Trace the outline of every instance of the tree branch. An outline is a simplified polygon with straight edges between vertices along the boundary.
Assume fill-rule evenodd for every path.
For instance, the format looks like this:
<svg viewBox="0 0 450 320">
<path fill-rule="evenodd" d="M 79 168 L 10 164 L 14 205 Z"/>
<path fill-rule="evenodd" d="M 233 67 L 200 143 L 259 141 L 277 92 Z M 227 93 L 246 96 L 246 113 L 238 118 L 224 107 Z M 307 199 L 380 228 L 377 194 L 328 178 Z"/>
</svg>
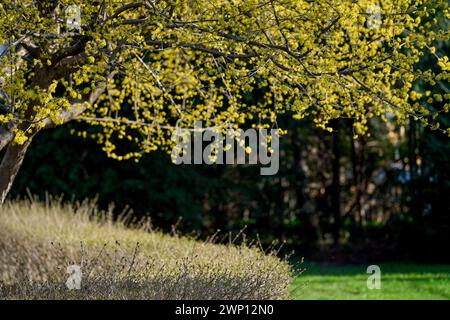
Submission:
<svg viewBox="0 0 450 320">
<path fill-rule="evenodd" d="M 106 82 L 97 87 L 97 89 L 90 94 L 86 99 L 82 100 L 73 100 L 71 104 L 71 108 L 67 109 L 61 111 L 59 115 L 62 121 L 62 123 L 66 123 L 71 121 L 79 117 L 86 109 L 88 105 L 93 105 L 100 97 L 104 92 L 106 88 Z M 53 120 L 48 117 L 41 121 L 44 123 L 44 129 L 54 128 L 56 125 Z M 117 71 L 112 71 L 107 77 L 107 79 L 112 79 L 117 73 Z"/>
<path fill-rule="evenodd" d="M 12 135 L 11 130 L 9 130 L 5 127 L 0 127 L 0 152 L 4 148 L 11 142 L 13 138 L 13 133 Z"/>
</svg>

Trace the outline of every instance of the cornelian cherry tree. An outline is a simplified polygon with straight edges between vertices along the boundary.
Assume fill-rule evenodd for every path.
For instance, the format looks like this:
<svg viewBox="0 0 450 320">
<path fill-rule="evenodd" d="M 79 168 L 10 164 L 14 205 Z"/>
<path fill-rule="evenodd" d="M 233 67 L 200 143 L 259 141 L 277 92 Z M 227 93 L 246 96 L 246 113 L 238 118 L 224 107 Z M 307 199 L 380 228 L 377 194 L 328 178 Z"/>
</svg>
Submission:
<svg viewBox="0 0 450 320">
<path fill-rule="evenodd" d="M 171 147 L 171 133 L 177 127 L 191 128 L 197 120 L 211 127 L 234 128 L 250 124 L 258 128 L 272 126 L 280 115 L 284 114 L 299 119 L 309 115 L 322 128 L 329 130 L 329 121 L 341 117 L 353 117 L 355 135 L 367 134 L 369 121 L 372 117 L 395 119 L 400 125 L 412 117 L 426 124 L 432 123 L 432 116 L 425 103 L 442 102 L 441 112 L 449 112 L 448 93 L 430 95 L 414 91 L 414 85 L 418 80 L 446 86 L 450 64 L 447 56 L 435 48 L 437 43 L 448 40 L 448 31 L 437 24 L 436 19 L 448 19 L 447 1 L 437 0 L 205 0 L 130 0 L 76 1 L 2 0 L 0 7 L 0 150 L 5 149 L 0 168 L 0 197 L 3 204 L 33 138 L 39 132 L 74 120 L 88 122 L 90 129 L 76 134 L 95 139 L 109 156 L 121 160 L 141 157 L 145 153 Z M 433 54 L 435 65 L 428 70 L 420 70 L 415 66 L 425 52 Z M 255 92 L 265 97 L 252 103 L 248 96 Z"/>
</svg>

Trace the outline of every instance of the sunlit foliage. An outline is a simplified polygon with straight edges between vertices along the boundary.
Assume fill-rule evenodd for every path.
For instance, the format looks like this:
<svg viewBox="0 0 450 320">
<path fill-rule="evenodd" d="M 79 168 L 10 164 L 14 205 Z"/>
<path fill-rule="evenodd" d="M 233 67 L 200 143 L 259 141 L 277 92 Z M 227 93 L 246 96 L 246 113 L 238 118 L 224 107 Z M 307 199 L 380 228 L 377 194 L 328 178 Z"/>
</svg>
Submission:
<svg viewBox="0 0 450 320">
<path fill-rule="evenodd" d="M 449 19 L 448 3 L 441 0 L 339 0 L 329 1 L 285 0 L 170 0 L 162 1 L 140 0 L 125 2 L 116 0 L 84 1 L 79 5 L 80 24 L 67 23 L 76 11 L 69 7 L 79 2 L 64 0 L 42 1 L 22 1 L 4 0 L 0 5 L 0 41 L 2 45 L 0 77 L 1 102 L 0 125 L 11 135 L 0 138 L 22 144 L 43 128 L 51 127 L 75 119 L 86 121 L 93 127 L 77 134 L 96 139 L 110 156 L 119 159 L 139 158 L 143 153 L 170 146 L 170 135 L 175 127 L 193 127 L 195 121 L 203 120 L 206 126 L 229 128 L 251 125 L 258 127 L 276 126 L 277 118 L 284 113 L 299 119 L 312 115 L 317 125 L 331 131 L 329 120 L 344 117 L 354 118 L 354 135 L 368 134 L 368 121 L 373 117 L 397 121 L 401 124 L 412 117 L 433 126 L 433 116 L 423 103 L 441 103 L 443 112 L 449 112 L 447 84 L 450 63 L 445 52 L 440 52 L 437 43 L 448 40 L 448 30 L 435 22 L 437 18 Z M 431 95 L 412 90 L 418 80 L 441 85 L 444 94 Z M 415 65 L 426 51 L 435 56 L 434 66 L 427 70 L 418 70 Z M 257 93 L 264 98 L 255 103 L 248 97 Z"/>
</svg>

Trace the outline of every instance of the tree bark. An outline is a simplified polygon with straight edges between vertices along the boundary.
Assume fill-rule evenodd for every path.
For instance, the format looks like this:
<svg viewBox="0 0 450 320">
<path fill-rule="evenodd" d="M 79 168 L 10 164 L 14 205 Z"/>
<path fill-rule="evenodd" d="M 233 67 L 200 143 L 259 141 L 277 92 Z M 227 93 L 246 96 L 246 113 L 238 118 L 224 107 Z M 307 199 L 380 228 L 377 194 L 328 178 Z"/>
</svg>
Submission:
<svg viewBox="0 0 450 320">
<path fill-rule="evenodd" d="M 32 137 L 29 137 L 28 140 L 21 145 L 11 142 L 8 146 L 5 154 L 0 165 L 0 206 L 4 203 L 5 199 L 11 188 L 15 178 L 23 162 L 27 150 L 32 141 Z"/>
<path fill-rule="evenodd" d="M 11 132 L 11 128 L 7 128 L 9 127 L 5 125 L 4 126 L 0 126 L 0 151 L 2 151 L 12 140 L 14 136 L 13 135 Z"/>
<path fill-rule="evenodd" d="M 10 132 L 6 131 L 4 131 L 0 130 L 0 151 L 2 151 L 11 141 L 13 137 L 13 136 Z"/>
</svg>

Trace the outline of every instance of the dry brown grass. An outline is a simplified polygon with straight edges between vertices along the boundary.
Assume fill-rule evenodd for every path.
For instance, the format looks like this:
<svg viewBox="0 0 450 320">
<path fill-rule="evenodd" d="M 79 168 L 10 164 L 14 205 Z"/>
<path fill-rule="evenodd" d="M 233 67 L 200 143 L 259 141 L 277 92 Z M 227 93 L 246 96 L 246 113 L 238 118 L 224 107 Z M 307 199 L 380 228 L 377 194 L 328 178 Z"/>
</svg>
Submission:
<svg viewBox="0 0 450 320">
<path fill-rule="evenodd" d="M 288 263 L 279 259 L 273 254 L 265 254 L 255 245 L 214 244 L 214 239 L 204 242 L 178 236 L 170 236 L 157 232 L 149 232 L 140 228 L 128 228 L 123 220 L 113 222 L 108 213 L 97 210 L 95 205 L 87 202 L 80 204 L 64 204 L 58 201 L 40 202 L 29 200 L 6 203 L 0 210 L 0 298 L 7 299 L 283 299 L 288 298 L 288 290 L 291 280 L 291 269 Z M 82 290 L 68 290 L 65 283 L 69 276 L 66 272 L 67 265 L 78 264 L 82 269 Z"/>
</svg>

